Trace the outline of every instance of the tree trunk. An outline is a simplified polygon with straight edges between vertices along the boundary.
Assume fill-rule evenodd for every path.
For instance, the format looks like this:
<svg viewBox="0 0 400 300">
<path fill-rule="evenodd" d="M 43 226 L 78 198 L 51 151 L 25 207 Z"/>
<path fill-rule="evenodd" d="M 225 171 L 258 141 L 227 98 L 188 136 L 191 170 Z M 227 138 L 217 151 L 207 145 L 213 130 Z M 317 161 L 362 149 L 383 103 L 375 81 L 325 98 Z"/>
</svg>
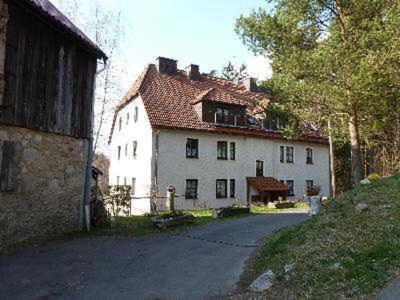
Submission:
<svg viewBox="0 0 400 300">
<path fill-rule="evenodd" d="M 354 184 L 358 184 L 361 180 L 361 161 L 360 144 L 359 137 L 358 124 L 357 115 L 355 114 L 351 116 L 350 115 L 349 125 L 348 123 L 349 129 L 350 140 L 351 148 L 351 163 L 353 182 Z"/>
<path fill-rule="evenodd" d="M 328 119 L 329 143 L 329 150 L 330 156 L 329 154 L 330 169 L 331 189 L 330 197 L 335 198 L 336 196 L 336 178 L 335 174 L 334 157 L 334 150 L 332 134 L 331 121 L 332 120 Z"/>
</svg>

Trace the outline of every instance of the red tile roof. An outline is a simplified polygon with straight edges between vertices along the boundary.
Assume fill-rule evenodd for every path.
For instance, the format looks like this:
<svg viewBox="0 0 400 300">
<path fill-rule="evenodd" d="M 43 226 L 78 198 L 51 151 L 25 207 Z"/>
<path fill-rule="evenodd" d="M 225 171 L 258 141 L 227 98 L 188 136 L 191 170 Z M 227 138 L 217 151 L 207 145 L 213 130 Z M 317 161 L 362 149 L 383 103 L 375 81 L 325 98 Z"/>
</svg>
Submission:
<svg viewBox="0 0 400 300">
<path fill-rule="evenodd" d="M 266 101 L 266 95 L 261 93 L 249 92 L 243 84 L 234 84 L 226 80 L 206 75 L 201 75 L 200 80 L 192 82 L 184 71 L 178 70 L 177 75 L 170 75 L 159 73 L 155 65 L 150 63 L 134 83 L 130 89 L 118 104 L 116 110 L 111 131 L 109 142 L 111 142 L 112 135 L 118 111 L 133 100 L 136 96 L 140 95 L 142 99 L 152 127 L 154 129 L 167 129 L 186 130 L 238 135 L 253 136 L 271 139 L 286 139 L 281 133 L 263 130 L 259 128 L 243 127 L 231 127 L 202 122 L 193 108 L 193 103 L 201 101 L 211 101 L 228 103 L 242 106 L 246 105 L 248 111 L 252 111 L 258 101 Z M 311 143 L 327 144 L 327 139 L 315 136 L 298 136 L 293 140 Z"/>
<path fill-rule="evenodd" d="M 247 177 L 247 183 L 257 188 L 260 192 L 273 191 L 287 191 L 289 190 L 288 186 L 283 183 L 272 177 Z"/>
</svg>

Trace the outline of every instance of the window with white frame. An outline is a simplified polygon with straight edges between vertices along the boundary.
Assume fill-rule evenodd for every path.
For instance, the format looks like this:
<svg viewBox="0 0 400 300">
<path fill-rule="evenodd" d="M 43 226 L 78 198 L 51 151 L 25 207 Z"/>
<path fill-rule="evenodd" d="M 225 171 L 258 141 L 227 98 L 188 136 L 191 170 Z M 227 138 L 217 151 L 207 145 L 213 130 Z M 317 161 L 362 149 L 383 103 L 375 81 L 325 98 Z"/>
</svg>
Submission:
<svg viewBox="0 0 400 300">
<path fill-rule="evenodd" d="M 216 182 L 216 198 L 226 198 L 227 196 L 227 180 L 225 179 L 217 179 Z"/>
<path fill-rule="evenodd" d="M 134 109 L 134 122 L 136 123 L 138 120 L 138 109 L 137 105 Z"/>
<path fill-rule="evenodd" d="M 121 156 L 121 146 L 118 146 L 117 149 L 117 159 L 120 160 Z"/>
<path fill-rule="evenodd" d="M 196 199 L 198 194 L 198 179 L 186 179 L 185 194 L 185 198 L 188 199 Z"/>
<path fill-rule="evenodd" d="M 217 144 L 217 159 L 226 160 L 228 159 L 227 155 L 227 151 L 228 145 L 226 141 L 218 141 Z"/>
<path fill-rule="evenodd" d="M 186 144 L 186 157 L 189 158 L 198 158 L 199 153 L 198 149 L 199 143 L 198 139 L 196 139 L 188 138 Z"/>
<path fill-rule="evenodd" d="M 294 147 L 291 147 L 287 146 L 286 149 L 286 163 L 294 163 Z"/>
<path fill-rule="evenodd" d="M 313 149 L 309 148 L 307 148 L 306 151 L 306 164 L 313 164 Z"/>
<path fill-rule="evenodd" d="M 306 190 L 310 190 L 313 186 L 314 184 L 313 180 L 306 180 Z"/>
<path fill-rule="evenodd" d="M 294 181 L 292 180 L 286 180 L 286 185 L 287 185 L 289 189 L 288 192 L 288 196 L 294 196 Z"/>
</svg>

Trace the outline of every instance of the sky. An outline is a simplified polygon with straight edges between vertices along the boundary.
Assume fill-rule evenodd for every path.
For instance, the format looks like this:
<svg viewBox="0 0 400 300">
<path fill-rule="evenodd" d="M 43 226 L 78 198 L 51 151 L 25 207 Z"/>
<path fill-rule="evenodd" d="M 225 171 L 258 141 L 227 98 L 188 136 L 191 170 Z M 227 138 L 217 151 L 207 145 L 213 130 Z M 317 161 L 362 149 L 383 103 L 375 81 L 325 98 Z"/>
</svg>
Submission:
<svg viewBox="0 0 400 300">
<path fill-rule="evenodd" d="M 118 55 L 117 62 L 125 67 L 128 75 L 121 79 L 123 85 L 128 87 L 140 73 L 148 63 L 154 62 L 158 55 L 178 60 L 178 67 L 182 69 L 191 63 L 198 64 L 201 72 L 208 72 L 212 70 L 221 70 L 229 60 L 238 65 L 243 63 L 247 65 L 249 74 L 260 79 L 264 79 L 272 74 L 268 61 L 263 57 L 254 55 L 242 42 L 240 38 L 234 31 L 235 20 L 242 14 L 246 15 L 261 6 L 266 7 L 266 0 L 126 0 L 98 0 L 103 8 L 117 13 L 121 12 L 122 23 L 124 28 L 124 38 L 122 50 Z M 80 12 L 84 13 L 91 1 L 87 0 L 77 0 Z M 60 2 L 68 0 L 51 0 L 58 7 Z"/>
</svg>

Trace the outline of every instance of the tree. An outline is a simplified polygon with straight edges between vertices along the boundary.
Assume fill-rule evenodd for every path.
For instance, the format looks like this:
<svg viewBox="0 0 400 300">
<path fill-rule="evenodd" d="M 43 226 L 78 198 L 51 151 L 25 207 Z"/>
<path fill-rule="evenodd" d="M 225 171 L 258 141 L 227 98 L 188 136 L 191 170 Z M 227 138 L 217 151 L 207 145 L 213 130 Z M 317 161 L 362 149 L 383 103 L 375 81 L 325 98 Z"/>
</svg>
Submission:
<svg viewBox="0 0 400 300">
<path fill-rule="evenodd" d="M 392 120 L 398 118 L 399 106 L 395 100 L 399 94 L 399 82 L 400 44 L 399 40 L 400 26 L 400 0 L 372 0 L 368 1 L 358 0 L 272 0 L 272 10 L 259 9 L 248 16 L 241 16 L 236 22 L 236 31 L 253 51 L 267 55 L 273 60 L 273 78 L 266 84 L 273 90 L 275 95 L 306 116 L 313 116 L 325 122 L 330 118 L 346 120 L 347 126 L 347 138 L 351 146 L 352 175 L 354 183 L 358 183 L 362 177 L 361 142 L 371 140 L 376 132 L 373 123 L 380 124 L 390 122 L 384 115 L 390 115 Z M 334 124 L 342 124 L 340 120 Z"/>
<path fill-rule="evenodd" d="M 222 78 L 232 82 L 239 82 L 247 78 L 248 76 L 247 72 L 247 68 L 243 63 L 240 67 L 234 66 L 229 60 L 227 65 L 223 67 L 222 72 Z"/>
</svg>

